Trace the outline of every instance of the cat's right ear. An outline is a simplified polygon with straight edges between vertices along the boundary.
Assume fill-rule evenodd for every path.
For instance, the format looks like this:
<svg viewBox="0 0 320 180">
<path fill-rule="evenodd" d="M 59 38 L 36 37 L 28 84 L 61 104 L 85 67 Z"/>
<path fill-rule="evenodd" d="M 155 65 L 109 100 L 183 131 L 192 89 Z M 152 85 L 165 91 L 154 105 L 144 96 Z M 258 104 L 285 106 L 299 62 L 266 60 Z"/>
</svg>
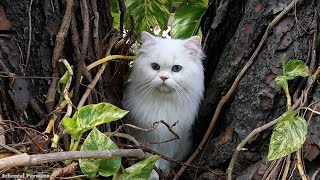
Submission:
<svg viewBox="0 0 320 180">
<path fill-rule="evenodd" d="M 149 33 L 145 31 L 142 31 L 141 37 L 142 41 L 143 46 L 144 45 L 148 45 L 148 46 L 156 44 L 156 40 L 155 40 L 154 36 L 153 36 Z"/>
</svg>

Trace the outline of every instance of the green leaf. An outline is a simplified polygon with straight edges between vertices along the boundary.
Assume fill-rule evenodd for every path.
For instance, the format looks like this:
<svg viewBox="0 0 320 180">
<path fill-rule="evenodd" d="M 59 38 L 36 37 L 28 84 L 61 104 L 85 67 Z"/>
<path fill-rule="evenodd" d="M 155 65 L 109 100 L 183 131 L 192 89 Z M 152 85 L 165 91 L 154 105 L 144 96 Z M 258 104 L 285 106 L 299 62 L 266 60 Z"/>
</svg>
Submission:
<svg viewBox="0 0 320 180">
<path fill-rule="evenodd" d="M 276 125 L 271 137 L 269 148 L 268 156 L 268 160 L 275 160 L 290 154 L 300 149 L 305 141 L 307 133 L 307 124 L 304 118 L 300 116 L 296 116 L 299 111 L 299 109 L 290 113 L 286 116 L 281 119 Z"/>
<path fill-rule="evenodd" d="M 176 11 L 173 19 L 172 26 L 171 34 L 172 38 L 177 38 L 175 39 L 184 38 L 182 39 L 188 38 L 197 33 L 196 31 L 198 30 L 201 18 L 207 7 L 207 5 L 204 1 L 194 0 L 186 0 Z"/>
<path fill-rule="evenodd" d="M 75 120 L 69 117 L 68 117 L 64 119 L 63 122 L 64 127 L 66 131 L 76 139 L 78 139 L 81 135 L 82 134 L 81 129 L 79 129 Z"/>
<path fill-rule="evenodd" d="M 280 85 L 287 95 L 288 93 L 289 95 L 288 83 L 287 78 L 284 76 L 277 76 L 276 79 L 277 84 Z"/>
<path fill-rule="evenodd" d="M 155 162 L 161 157 L 157 155 L 153 155 L 155 156 L 148 157 L 148 158 L 137 163 L 123 170 L 123 174 L 118 175 L 113 177 L 113 179 L 128 180 L 134 179 L 136 180 L 140 180 L 149 179 L 153 168 L 155 164 Z"/>
<path fill-rule="evenodd" d="M 111 15 L 112 13 L 113 21 L 113 27 L 119 30 L 120 28 L 120 15 L 121 14 L 112 12 Z"/>
<path fill-rule="evenodd" d="M 156 26 L 154 25 L 159 25 L 162 30 L 166 30 L 167 28 L 168 19 L 170 15 L 170 11 L 169 6 L 170 8 L 172 4 L 171 0 L 125 0 L 126 8 L 127 6 L 126 21 L 126 27 L 130 27 L 129 17 L 130 15 L 134 16 L 134 17 L 136 21 L 136 29 L 139 36 L 141 35 L 142 30 L 152 32 L 152 29 Z"/>
<path fill-rule="evenodd" d="M 290 60 L 283 68 L 283 75 L 289 80 L 291 80 L 299 76 L 303 77 L 307 77 L 309 75 L 309 71 L 308 67 L 305 62 L 300 60 L 294 59 L 295 60 Z"/>
<path fill-rule="evenodd" d="M 82 172 L 90 178 L 94 178 L 98 172 L 101 176 L 107 177 L 116 174 L 119 169 L 121 165 L 121 157 L 114 157 L 110 159 L 80 159 L 79 161 L 80 167 Z M 98 150 L 111 150 L 118 149 L 117 145 L 107 136 L 95 128 L 93 128 L 93 129 L 89 134 L 83 143 L 81 147 L 81 151 Z"/>
<path fill-rule="evenodd" d="M 63 76 L 62 76 L 58 82 L 57 87 L 57 91 L 60 95 L 63 90 L 62 88 L 61 90 L 61 86 L 66 85 L 67 82 L 69 78 L 69 74 L 70 75 L 68 71 L 66 71 Z"/>
<path fill-rule="evenodd" d="M 92 104 L 85 106 L 81 108 L 74 114 L 72 118 L 73 122 L 69 119 L 68 118 L 66 122 L 64 120 L 64 124 L 65 128 L 70 135 L 76 139 L 79 139 L 82 133 L 95 127 L 101 124 L 111 122 L 119 119 L 125 116 L 128 112 L 108 103 L 100 103 L 98 104 Z"/>
<path fill-rule="evenodd" d="M 119 15 L 120 11 L 118 1 L 119 0 L 110 0 L 111 10 L 112 13 L 118 13 Z"/>
</svg>

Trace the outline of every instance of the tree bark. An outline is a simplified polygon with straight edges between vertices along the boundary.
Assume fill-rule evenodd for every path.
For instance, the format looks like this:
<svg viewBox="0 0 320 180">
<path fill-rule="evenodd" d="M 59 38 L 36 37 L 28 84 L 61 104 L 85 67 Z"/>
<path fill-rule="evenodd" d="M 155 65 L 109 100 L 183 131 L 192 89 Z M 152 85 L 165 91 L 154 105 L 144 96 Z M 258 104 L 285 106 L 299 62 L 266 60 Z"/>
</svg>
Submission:
<svg viewBox="0 0 320 180">
<path fill-rule="evenodd" d="M 201 156 L 195 161 L 193 165 L 206 166 L 225 173 L 237 145 L 253 130 L 277 118 L 286 111 L 286 100 L 283 90 L 275 83 L 275 77 L 282 74 L 282 58 L 285 52 L 287 59 L 300 59 L 308 63 L 312 75 L 315 71 L 319 58 L 319 50 L 312 51 L 315 42 L 314 37 L 318 37 L 319 23 L 319 1 L 305 0 L 298 4 L 271 30 L 266 42 L 252 65 L 241 80 L 236 90 L 225 106 L 220 116 L 213 135 Z M 272 1 L 258 0 L 236 1 L 229 1 L 210 1 L 208 9 L 203 19 L 202 28 L 204 44 L 204 50 L 207 56 L 205 61 L 206 81 L 206 90 L 204 99 L 200 108 L 197 130 L 204 133 L 219 101 L 226 93 L 244 65 L 253 54 L 269 24 L 291 1 Z M 245 146 L 246 150 L 240 151 L 240 156 L 236 162 L 233 177 L 237 179 L 248 179 L 251 175 L 252 179 L 261 179 L 270 162 L 266 160 L 272 128 L 258 135 Z M 314 152 L 319 152 L 319 132 L 314 135 L 317 119 L 309 121 L 309 132 L 305 146 L 312 146 Z M 294 103 L 300 95 L 302 90 L 306 85 L 306 79 L 302 78 L 289 82 L 290 92 L 294 98 Z M 312 157 L 306 164 L 306 172 L 310 177 L 314 173 L 320 157 L 318 153 L 312 153 Z M 188 175 L 193 178 L 200 179 L 219 179 L 209 172 L 196 172 L 189 168 Z M 315 102 L 318 86 L 309 96 L 307 106 Z"/>
</svg>

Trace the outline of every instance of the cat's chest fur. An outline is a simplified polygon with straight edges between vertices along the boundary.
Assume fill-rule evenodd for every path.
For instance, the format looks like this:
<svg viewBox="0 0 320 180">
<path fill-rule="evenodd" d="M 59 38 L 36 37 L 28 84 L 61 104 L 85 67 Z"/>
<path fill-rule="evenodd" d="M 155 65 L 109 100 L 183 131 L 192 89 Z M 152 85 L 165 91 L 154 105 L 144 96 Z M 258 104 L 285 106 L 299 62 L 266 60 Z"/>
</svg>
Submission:
<svg viewBox="0 0 320 180">
<path fill-rule="evenodd" d="M 182 102 L 177 93 L 173 92 L 169 94 L 163 94 L 156 92 L 152 92 L 146 96 L 145 94 L 137 95 L 141 92 L 133 91 L 129 93 L 134 98 L 131 98 L 131 105 L 127 104 L 129 111 L 131 111 L 130 118 L 132 119 L 128 121 L 140 127 L 146 128 L 150 128 L 155 122 L 165 121 L 170 126 L 175 125 L 171 128 L 181 136 L 186 133 L 190 130 L 194 121 L 196 113 L 196 108 L 192 103 L 188 102 Z M 159 124 L 156 130 L 160 133 L 173 135 L 169 132 L 167 127 Z"/>
</svg>

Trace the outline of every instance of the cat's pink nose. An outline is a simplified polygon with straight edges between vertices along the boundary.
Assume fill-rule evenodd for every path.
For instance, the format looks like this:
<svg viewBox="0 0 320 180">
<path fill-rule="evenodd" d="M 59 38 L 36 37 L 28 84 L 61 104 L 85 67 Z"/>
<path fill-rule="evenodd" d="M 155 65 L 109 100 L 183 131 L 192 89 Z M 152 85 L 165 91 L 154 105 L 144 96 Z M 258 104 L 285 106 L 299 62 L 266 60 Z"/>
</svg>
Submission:
<svg viewBox="0 0 320 180">
<path fill-rule="evenodd" d="M 168 79 L 168 77 L 164 76 L 159 77 L 164 81 Z"/>
</svg>

